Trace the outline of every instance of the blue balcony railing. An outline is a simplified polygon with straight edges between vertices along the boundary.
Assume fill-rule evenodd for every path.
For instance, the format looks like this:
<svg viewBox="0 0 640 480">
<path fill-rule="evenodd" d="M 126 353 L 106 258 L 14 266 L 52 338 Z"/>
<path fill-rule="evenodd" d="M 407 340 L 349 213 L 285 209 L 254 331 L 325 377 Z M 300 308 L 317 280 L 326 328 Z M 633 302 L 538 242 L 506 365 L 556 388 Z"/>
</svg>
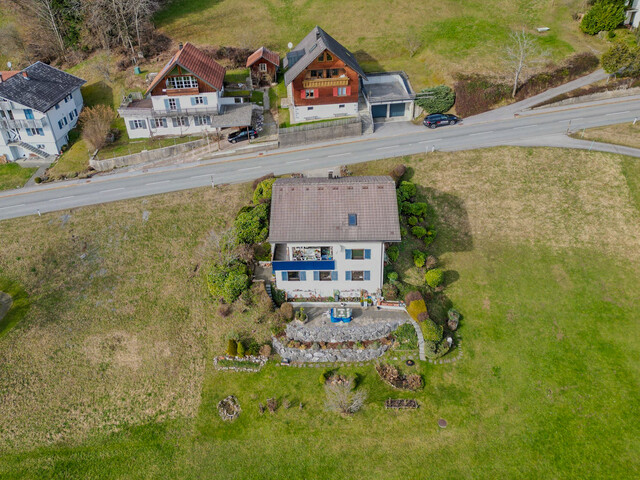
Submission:
<svg viewBox="0 0 640 480">
<path fill-rule="evenodd" d="M 273 261 L 272 264 L 273 271 L 329 271 L 335 269 L 335 260 L 325 260 L 323 261 Z"/>
</svg>

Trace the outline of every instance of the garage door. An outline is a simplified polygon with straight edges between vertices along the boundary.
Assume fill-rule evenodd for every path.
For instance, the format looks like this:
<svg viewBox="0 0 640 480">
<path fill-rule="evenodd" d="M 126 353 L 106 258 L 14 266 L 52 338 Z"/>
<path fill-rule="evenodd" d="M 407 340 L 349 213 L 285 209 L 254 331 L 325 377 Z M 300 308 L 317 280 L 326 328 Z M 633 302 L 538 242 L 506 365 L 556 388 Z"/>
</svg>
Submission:
<svg viewBox="0 0 640 480">
<path fill-rule="evenodd" d="M 403 117 L 405 114 L 405 104 L 403 103 L 400 103 L 396 104 L 391 104 L 390 107 L 390 117 Z"/>
<path fill-rule="evenodd" d="M 376 105 L 372 106 L 372 117 L 375 118 L 385 118 L 387 114 L 387 105 L 385 104 L 383 105 Z"/>
</svg>

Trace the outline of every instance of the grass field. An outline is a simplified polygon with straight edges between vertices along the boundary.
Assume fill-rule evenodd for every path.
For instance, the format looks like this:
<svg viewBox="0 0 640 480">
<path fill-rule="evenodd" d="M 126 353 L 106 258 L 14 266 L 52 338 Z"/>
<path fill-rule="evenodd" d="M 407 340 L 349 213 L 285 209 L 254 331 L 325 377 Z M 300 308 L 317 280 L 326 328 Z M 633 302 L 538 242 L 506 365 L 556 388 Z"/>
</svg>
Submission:
<svg viewBox="0 0 640 480">
<path fill-rule="evenodd" d="M 29 179 L 38 168 L 26 168 L 14 163 L 8 163 L 6 164 L 0 164 L 0 191 L 10 189 L 22 187 Z"/>
<path fill-rule="evenodd" d="M 444 0 L 428 6 L 414 0 L 351 0 L 347 1 L 327 0 L 310 1 L 302 0 L 250 0 L 242 4 L 207 0 L 175 0 L 156 15 L 156 23 L 162 31 L 175 39 L 202 44 L 243 46 L 254 48 L 264 45 L 285 55 L 289 41 L 296 45 L 317 23 L 354 53 L 366 71 L 406 70 L 415 88 L 451 81 L 454 72 L 499 72 L 504 70 L 503 52 L 510 30 L 524 27 L 532 31 L 542 25 L 550 27 L 549 33 L 537 34 L 540 46 L 549 51 L 551 59 L 560 59 L 575 51 L 604 48 L 601 41 L 582 34 L 570 15 L 584 10 L 583 2 L 576 0 L 561 2 L 542 0 L 535 2 L 507 2 L 503 0 L 469 1 Z M 414 37 L 420 46 L 412 57 L 407 45 Z"/>
<path fill-rule="evenodd" d="M 575 138 L 599 142 L 610 143 L 636 148 L 640 148 L 640 122 L 635 125 L 630 124 L 619 124 L 602 127 L 591 128 L 571 135 Z"/>
<path fill-rule="evenodd" d="M 249 318 L 219 317 L 207 296 L 202 276 L 216 235 L 250 194 L 247 186 L 194 190 L 1 222 L 0 275 L 23 286 L 32 302 L 28 314 L 0 342 L 0 472 L 1 478 L 405 478 L 635 478 L 640 471 L 640 427 L 636 421 L 640 412 L 640 326 L 638 321 L 640 258 L 640 168 L 635 160 L 608 154 L 549 149 L 499 148 L 459 153 L 439 153 L 354 166 L 356 173 L 384 173 L 400 161 L 410 166 L 409 175 L 438 213 L 438 236 L 432 247 L 447 272 L 447 294 L 464 315 L 460 329 L 465 355 L 454 364 L 415 366 L 425 379 L 425 389 L 417 394 L 398 393 L 380 383 L 372 366 L 343 368 L 341 373 L 358 374 L 370 397 L 363 411 L 346 420 L 325 410 L 318 369 L 289 369 L 268 364 L 260 373 L 243 374 L 213 370 L 210 358 L 223 350 L 224 335 L 232 329 L 264 329 Z M 217 401 L 235 393 L 244 411 L 234 424 L 223 423 L 216 412 Z M 390 397 L 418 398 L 420 410 L 400 413 L 383 410 L 382 401 Z M 260 417 L 257 404 L 273 396 L 291 401 L 293 407 Z M 437 428 L 438 417 L 450 422 L 445 430 Z M 408 266 L 400 275 L 412 275 Z"/>
</svg>

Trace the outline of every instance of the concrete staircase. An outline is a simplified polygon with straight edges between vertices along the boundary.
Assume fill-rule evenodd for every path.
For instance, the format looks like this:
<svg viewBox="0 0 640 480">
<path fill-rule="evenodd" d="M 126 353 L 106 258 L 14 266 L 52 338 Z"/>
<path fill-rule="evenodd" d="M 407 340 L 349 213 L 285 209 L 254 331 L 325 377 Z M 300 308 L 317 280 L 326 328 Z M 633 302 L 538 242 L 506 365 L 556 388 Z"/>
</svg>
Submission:
<svg viewBox="0 0 640 480">
<path fill-rule="evenodd" d="M 372 134 L 374 131 L 374 123 L 367 104 L 362 94 L 360 94 L 358 104 L 358 114 L 362 121 L 362 135 Z"/>
<path fill-rule="evenodd" d="M 265 289 L 267 293 L 271 299 L 274 305 L 275 305 L 275 302 L 273 298 L 273 294 L 271 284 L 267 282 L 265 282 L 264 285 L 265 285 Z"/>
<path fill-rule="evenodd" d="M 47 153 L 25 142 L 19 141 L 9 143 L 9 146 L 14 146 L 22 148 L 22 149 L 30 152 L 39 157 L 43 159 L 49 159 L 50 156 L 53 161 L 54 156 Z"/>
</svg>

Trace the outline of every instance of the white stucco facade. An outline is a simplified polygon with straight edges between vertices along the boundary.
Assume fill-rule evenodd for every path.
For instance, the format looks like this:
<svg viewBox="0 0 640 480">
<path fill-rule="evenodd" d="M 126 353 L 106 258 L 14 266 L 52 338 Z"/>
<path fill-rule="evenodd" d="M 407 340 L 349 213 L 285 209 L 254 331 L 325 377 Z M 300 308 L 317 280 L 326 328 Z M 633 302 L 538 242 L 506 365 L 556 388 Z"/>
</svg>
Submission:
<svg viewBox="0 0 640 480">
<path fill-rule="evenodd" d="M 322 242 L 318 243 L 308 242 L 295 242 L 280 244 L 276 247 L 278 258 L 283 258 L 286 249 L 286 260 L 274 260 L 273 267 L 277 288 L 286 291 L 289 298 L 314 296 L 331 297 L 339 290 L 341 297 L 360 297 L 362 290 L 372 294 L 382 287 L 384 264 L 384 243 L 377 241 L 369 242 Z M 315 248 L 330 249 L 331 259 L 317 261 L 309 260 L 294 260 L 296 250 L 310 251 Z"/>
<path fill-rule="evenodd" d="M 356 116 L 358 113 L 358 102 L 353 103 L 335 104 L 307 106 L 293 106 L 294 123 L 298 123 L 324 119 L 330 119 L 351 116 Z"/>
<path fill-rule="evenodd" d="M 62 147 L 67 144 L 69 131 L 76 126 L 79 115 L 83 107 L 83 99 L 79 87 L 46 112 L 41 112 L 12 101 L 0 98 L 0 155 L 5 155 L 11 162 L 35 154 L 25 146 L 30 146 L 49 155 L 56 155 L 60 153 Z"/>
</svg>

